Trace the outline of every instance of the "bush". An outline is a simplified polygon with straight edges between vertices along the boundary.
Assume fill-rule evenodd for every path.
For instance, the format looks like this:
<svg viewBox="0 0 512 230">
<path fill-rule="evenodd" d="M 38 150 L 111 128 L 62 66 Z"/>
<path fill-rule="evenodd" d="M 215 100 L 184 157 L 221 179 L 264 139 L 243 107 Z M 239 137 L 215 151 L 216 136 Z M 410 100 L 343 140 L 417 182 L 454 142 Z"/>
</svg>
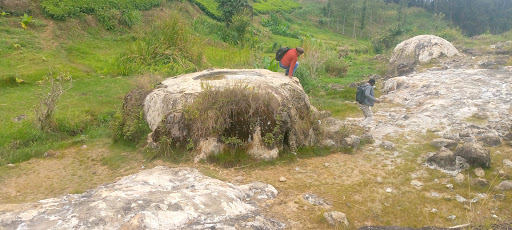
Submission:
<svg viewBox="0 0 512 230">
<path fill-rule="evenodd" d="M 148 10 L 161 4 L 162 0 L 42 0 L 40 3 L 44 13 L 48 16 L 55 19 L 62 20 L 79 16 L 84 14 L 89 15 L 95 15 L 100 23 L 110 30 L 116 28 L 121 23 L 130 26 L 140 23 L 140 10 Z"/>
<path fill-rule="evenodd" d="M 436 34 L 436 35 L 445 39 L 453 43 L 453 42 L 460 41 L 464 40 L 465 36 L 463 34 L 461 29 L 459 28 L 454 28 L 456 29 L 451 28 L 447 28 L 442 31 Z"/>
<path fill-rule="evenodd" d="M 163 73 L 170 76 L 195 71 L 203 65 L 203 56 L 200 44 L 191 34 L 185 19 L 181 18 L 178 13 L 172 13 L 169 18 L 155 25 L 132 45 L 129 50 L 121 54 L 107 70 L 108 73 L 114 75 L 129 75 L 148 71 L 152 73 Z"/>
<path fill-rule="evenodd" d="M 152 75 L 144 75 L 136 78 L 136 88 L 126 95 L 123 104 L 123 109 L 114 116 L 114 140 L 118 141 L 123 140 L 129 141 L 136 144 L 142 144 L 146 139 L 148 134 L 151 130 L 146 122 L 143 110 L 143 103 L 145 98 L 157 84 L 161 81 L 160 77 Z"/>
<path fill-rule="evenodd" d="M 205 85 L 202 92 L 195 98 L 193 103 L 183 109 L 189 133 L 193 134 L 192 139 L 195 143 L 203 138 L 216 137 L 223 140 L 228 144 L 235 144 L 239 146 L 246 142 L 250 137 L 256 126 L 260 126 L 262 138 L 270 133 L 277 139 L 283 137 L 280 132 L 278 114 L 280 106 L 276 98 L 269 94 L 260 93 L 256 89 L 243 85 L 238 84 L 222 89 L 212 89 L 211 86 Z M 241 142 L 234 142 L 241 139 Z"/>
<path fill-rule="evenodd" d="M 333 55 L 334 51 L 329 50 L 329 47 L 326 46 L 321 42 L 308 36 L 303 40 L 303 47 L 305 51 L 301 58 L 301 64 L 300 68 L 307 68 L 311 79 L 318 80 L 322 70 L 324 70 L 324 65 L 328 58 L 328 57 Z"/>
<path fill-rule="evenodd" d="M 67 74 L 61 74 L 56 77 L 54 77 L 52 73 L 51 73 L 42 80 L 38 82 L 43 88 L 39 93 L 39 101 L 36 105 L 34 109 L 36 126 L 41 130 L 45 131 L 49 131 L 55 128 L 54 113 L 58 102 L 63 93 L 68 90 L 71 86 L 71 76 Z"/>
<path fill-rule="evenodd" d="M 123 24 L 129 27 L 132 27 L 141 23 L 142 18 L 142 14 L 138 11 L 134 10 L 128 10 L 123 13 L 120 20 L 122 24 Z"/>
<path fill-rule="evenodd" d="M 270 18 L 268 19 L 262 18 L 261 23 L 262 26 L 266 27 L 273 33 L 277 35 L 285 36 L 286 37 L 297 38 L 299 37 L 299 33 L 290 29 L 291 25 L 287 22 L 283 20 L 282 20 L 274 14 L 270 14 Z"/>
<path fill-rule="evenodd" d="M 315 80 L 311 77 L 311 73 L 308 70 L 312 68 L 308 68 L 307 63 L 301 63 L 299 67 L 296 71 L 294 76 L 298 78 L 299 78 L 300 82 L 303 87 L 304 91 L 307 93 L 311 92 L 311 91 L 316 85 Z"/>
<path fill-rule="evenodd" d="M 398 37 L 404 33 L 405 32 L 403 28 L 397 24 L 396 24 L 389 26 L 386 30 L 375 37 L 373 38 L 371 42 L 374 50 L 374 52 L 379 54 L 385 51 L 386 50 L 394 48 L 398 42 Z"/>
<path fill-rule="evenodd" d="M 273 58 L 269 58 L 268 56 L 264 56 L 261 62 L 262 63 L 255 63 L 255 68 L 262 69 L 266 69 L 270 70 L 274 72 L 278 72 L 280 67 L 279 66 L 278 61 L 277 61 Z"/>
<path fill-rule="evenodd" d="M 325 70 L 328 75 L 335 77 L 340 77 L 345 76 L 348 70 L 348 64 L 346 63 L 344 59 L 341 59 L 336 56 L 332 55 L 326 60 L 325 65 Z"/>
</svg>

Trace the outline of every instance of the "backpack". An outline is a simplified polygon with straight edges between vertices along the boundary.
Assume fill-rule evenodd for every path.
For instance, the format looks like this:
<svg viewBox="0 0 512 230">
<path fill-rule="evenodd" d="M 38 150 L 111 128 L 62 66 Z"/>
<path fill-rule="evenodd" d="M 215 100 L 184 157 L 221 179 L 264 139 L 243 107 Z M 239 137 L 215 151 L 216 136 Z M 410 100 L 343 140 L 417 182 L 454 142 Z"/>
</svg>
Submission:
<svg viewBox="0 0 512 230">
<path fill-rule="evenodd" d="M 356 96 L 356 100 L 359 104 L 363 104 L 366 98 L 365 93 L 366 84 L 362 84 L 364 85 L 361 85 L 357 87 Z"/>
<path fill-rule="evenodd" d="M 278 61 L 280 61 L 284 56 L 290 49 L 291 48 L 286 47 L 282 47 L 278 49 L 276 53 L 276 58 L 274 58 Z"/>
</svg>

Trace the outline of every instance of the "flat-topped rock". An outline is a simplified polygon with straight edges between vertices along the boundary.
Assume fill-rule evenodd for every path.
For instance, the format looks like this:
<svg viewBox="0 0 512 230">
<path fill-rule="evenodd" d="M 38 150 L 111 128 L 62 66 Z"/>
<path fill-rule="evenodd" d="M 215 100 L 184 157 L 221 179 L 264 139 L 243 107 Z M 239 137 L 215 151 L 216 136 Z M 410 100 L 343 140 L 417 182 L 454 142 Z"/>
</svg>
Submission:
<svg viewBox="0 0 512 230">
<path fill-rule="evenodd" d="M 72 194 L 57 198 L 42 200 L 21 211 L 0 214 L 0 229 L 128 229 L 208 229 L 212 226 L 223 229 L 230 229 L 234 226 L 243 229 L 280 229 L 286 227 L 282 223 L 259 214 L 257 208 L 257 203 L 264 200 L 273 199 L 278 193 L 276 189 L 270 185 L 258 182 L 250 184 L 238 186 L 205 176 L 191 168 L 176 168 L 156 167 L 123 178 L 117 182 L 104 185 L 81 194 Z"/>
</svg>

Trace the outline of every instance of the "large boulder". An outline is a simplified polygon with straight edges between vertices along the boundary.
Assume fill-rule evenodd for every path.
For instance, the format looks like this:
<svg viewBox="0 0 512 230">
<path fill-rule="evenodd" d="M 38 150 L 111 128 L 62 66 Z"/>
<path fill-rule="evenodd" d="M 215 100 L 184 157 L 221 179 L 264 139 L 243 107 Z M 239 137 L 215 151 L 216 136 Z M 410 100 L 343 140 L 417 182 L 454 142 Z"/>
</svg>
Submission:
<svg viewBox="0 0 512 230">
<path fill-rule="evenodd" d="M 187 168 L 176 168 L 172 169 L 161 166 L 125 177 L 117 182 L 104 185 L 81 194 L 72 194 L 57 198 L 44 200 L 18 211 L 0 214 L 0 229 L 104 229 L 247 229 L 283 229 L 285 225 L 276 220 L 264 216 L 258 212 L 257 204 L 273 198 L 278 194 L 276 189 L 270 185 L 257 182 L 250 184 L 238 186 L 220 181 L 203 175 L 195 169 Z"/>
<path fill-rule="evenodd" d="M 467 142 L 469 143 L 466 143 L 462 146 L 458 148 L 457 149 L 454 154 L 463 158 L 472 166 L 478 166 L 482 167 L 489 168 L 491 164 L 490 154 L 490 150 L 485 148 L 479 144 L 471 142 Z"/>
<path fill-rule="evenodd" d="M 173 143 L 184 143 L 202 147 L 198 150 L 196 160 L 206 157 L 214 152 L 207 147 L 213 145 L 217 151 L 219 146 L 210 142 L 215 139 L 227 146 L 238 145 L 240 141 L 246 144 L 247 152 L 257 159 L 269 160 L 277 157 L 278 150 L 287 145 L 294 152 L 299 145 L 309 145 L 315 142 L 313 111 L 316 110 L 311 105 L 308 97 L 297 78 L 290 79 L 282 74 L 262 69 L 213 69 L 200 72 L 182 75 L 166 79 L 145 98 L 144 105 L 144 113 L 149 126 L 153 132 L 150 136 L 152 142 L 158 143 L 162 137 L 171 138 Z M 208 120 L 193 123 L 189 118 L 203 116 Z M 200 143 L 209 140 L 209 144 Z M 223 94 L 219 91 L 228 92 Z"/>
<path fill-rule="evenodd" d="M 395 47 L 389 63 L 396 69 L 398 74 L 400 75 L 408 73 L 412 71 L 417 63 L 423 63 L 442 56 L 446 56 L 450 57 L 456 55 L 460 55 L 458 51 L 451 43 L 440 37 L 432 35 L 419 35 L 400 43 Z"/>
</svg>

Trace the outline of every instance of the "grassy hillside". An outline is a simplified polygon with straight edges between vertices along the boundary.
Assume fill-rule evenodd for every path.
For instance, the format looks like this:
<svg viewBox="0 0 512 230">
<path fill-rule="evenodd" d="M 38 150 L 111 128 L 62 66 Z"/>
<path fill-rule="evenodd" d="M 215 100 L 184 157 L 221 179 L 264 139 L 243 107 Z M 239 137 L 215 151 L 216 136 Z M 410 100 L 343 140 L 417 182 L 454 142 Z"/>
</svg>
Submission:
<svg viewBox="0 0 512 230">
<path fill-rule="evenodd" d="M 334 116 L 342 117 L 359 112 L 355 105 L 344 102 L 355 100 L 351 89 L 343 91 L 329 90 L 332 86 L 343 85 L 360 80 L 372 74 L 384 74 L 385 67 L 374 59 L 371 41 L 354 39 L 320 22 L 322 2 L 304 2 L 268 0 L 250 2 L 256 12 L 261 14 L 252 18 L 244 41 L 239 40 L 218 20 L 220 16 L 215 1 L 199 0 L 193 2 L 153 1 L 63 1 L 44 0 L 40 2 L 42 11 L 35 10 L 26 30 L 20 25 L 20 17 L 6 14 L 0 17 L 0 32 L 3 38 L 0 42 L 0 87 L 2 91 L 0 119 L 0 164 L 12 163 L 43 155 L 48 150 L 59 146 L 86 142 L 90 138 L 110 138 L 125 94 L 135 87 L 140 75 L 154 74 L 166 77 L 213 67 L 222 68 L 267 68 L 279 71 L 273 58 L 275 50 L 281 46 L 303 46 L 307 51 L 301 59 L 301 67 L 297 74 L 316 106 L 332 112 Z M 49 86 L 40 84 L 42 79 L 64 75 L 71 76 L 70 88 L 62 96 L 56 107 L 50 130 L 39 130 L 34 123 L 36 119 L 34 109 L 40 103 L 41 95 Z M 26 118 L 19 122 L 12 120 L 19 115 Z M 179 47 L 171 55 L 167 50 Z"/>
<path fill-rule="evenodd" d="M 401 39 L 424 33 L 435 32 L 458 41 L 464 40 L 456 30 L 447 29 L 446 24 L 433 28 L 428 22 L 433 16 L 418 8 L 408 8 L 409 26 L 399 34 L 393 34 L 390 28 L 383 29 L 382 25 L 392 22 L 396 16 L 396 6 L 390 4 L 370 21 L 361 38 L 354 39 L 347 23 L 345 30 L 332 23 L 326 24 L 322 9 L 327 3 L 323 1 L 283 1 L 271 0 L 250 2 L 258 14 L 250 19 L 251 23 L 242 39 L 220 21 L 215 1 L 199 0 L 192 2 L 146 0 L 132 1 L 62 1 L 46 0 L 40 2 L 41 8 L 34 8 L 30 20 L 26 21 L 26 30 L 21 24 L 22 19 L 16 14 L 0 14 L 0 89 L 2 93 L 0 100 L 0 164 L 15 163 L 43 154 L 48 150 L 56 147 L 84 143 L 91 138 L 112 138 L 120 116 L 119 111 L 126 93 L 142 84 L 149 84 L 153 75 L 167 77 L 209 68 L 264 68 L 280 71 L 273 58 L 275 50 L 282 46 L 294 47 L 301 46 L 307 50 L 300 60 L 301 66 L 297 74 L 313 102 L 320 109 L 328 110 L 336 117 L 341 118 L 359 113 L 357 107 L 351 103 L 354 99 L 354 89 L 333 90 L 364 79 L 373 74 L 383 75 L 386 70 L 385 62 L 375 59 L 375 42 L 387 41 L 387 46 L 393 45 Z M 34 107 L 41 104 L 41 95 L 50 88 L 43 80 L 53 76 L 71 76 L 72 81 L 61 83 L 66 87 L 71 87 L 60 97 L 49 130 L 37 129 Z M 19 115 L 22 120 L 14 121 Z M 384 54 L 388 54 L 389 50 L 384 49 Z"/>
</svg>

